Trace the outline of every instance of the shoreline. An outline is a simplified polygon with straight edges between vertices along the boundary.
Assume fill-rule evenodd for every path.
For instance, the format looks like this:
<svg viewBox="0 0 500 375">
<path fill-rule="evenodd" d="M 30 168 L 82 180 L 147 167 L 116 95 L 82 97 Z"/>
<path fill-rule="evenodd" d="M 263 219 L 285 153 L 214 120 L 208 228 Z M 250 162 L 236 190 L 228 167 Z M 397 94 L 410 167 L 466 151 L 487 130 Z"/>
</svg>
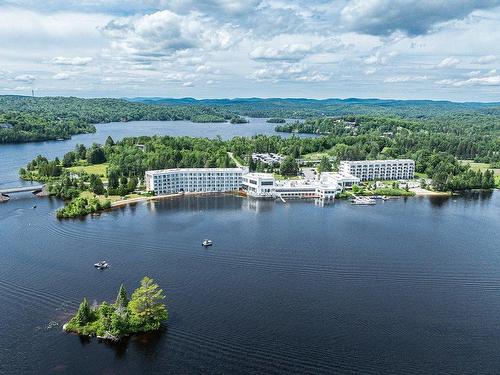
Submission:
<svg viewBox="0 0 500 375">
<path fill-rule="evenodd" d="M 409 191 L 411 191 L 415 193 L 415 197 L 424 196 L 450 196 L 454 195 L 453 192 L 439 192 L 426 189 L 422 188 L 410 188 Z"/>
<path fill-rule="evenodd" d="M 123 200 L 116 201 L 111 204 L 111 209 L 125 206 L 132 203 L 137 203 L 151 201 L 159 200 L 172 199 L 184 196 L 194 196 L 215 195 L 226 194 L 242 196 L 239 192 L 188 192 L 184 193 L 176 193 L 160 195 L 139 197 Z"/>
</svg>

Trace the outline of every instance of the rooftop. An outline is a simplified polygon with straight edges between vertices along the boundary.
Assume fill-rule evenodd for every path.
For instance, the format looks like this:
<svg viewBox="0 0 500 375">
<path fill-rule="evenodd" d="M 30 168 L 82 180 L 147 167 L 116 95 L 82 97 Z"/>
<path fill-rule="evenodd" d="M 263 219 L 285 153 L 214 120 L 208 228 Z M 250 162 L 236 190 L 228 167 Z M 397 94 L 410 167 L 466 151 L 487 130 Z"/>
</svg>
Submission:
<svg viewBox="0 0 500 375">
<path fill-rule="evenodd" d="M 173 169 L 153 170 L 146 171 L 146 174 L 156 175 L 160 174 L 164 174 L 172 172 L 184 173 L 201 172 L 239 172 L 244 173 L 244 169 L 242 168 L 171 168 Z"/>
<path fill-rule="evenodd" d="M 391 163 L 410 162 L 414 162 L 414 160 L 410 159 L 391 159 L 387 160 L 363 160 L 347 161 L 343 161 L 339 162 L 342 164 L 343 163 Z"/>
</svg>

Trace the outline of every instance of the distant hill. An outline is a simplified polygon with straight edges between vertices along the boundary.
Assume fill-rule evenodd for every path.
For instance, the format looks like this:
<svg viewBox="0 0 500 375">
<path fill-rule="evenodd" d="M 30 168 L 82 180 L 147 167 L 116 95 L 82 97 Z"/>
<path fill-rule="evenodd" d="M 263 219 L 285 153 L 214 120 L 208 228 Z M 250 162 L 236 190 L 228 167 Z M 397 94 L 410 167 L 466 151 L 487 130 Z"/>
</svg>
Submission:
<svg viewBox="0 0 500 375">
<path fill-rule="evenodd" d="M 419 100 L 365 99 L 354 98 L 340 99 L 336 98 L 326 99 L 288 98 L 246 98 L 224 99 L 205 99 L 199 100 L 189 97 L 176 99 L 172 98 L 146 97 L 139 97 L 126 99 L 133 102 L 138 102 L 156 105 L 175 106 L 193 106 L 224 107 L 241 115 L 253 117 L 267 117 L 276 116 L 298 118 L 304 118 L 322 116 L 335 116 L 363 114 L 376 114 L 393 115 L 411 118 L 427 118 L 462 113 L 479 112 L 483 114 L 489 114 L 500 115 L 500 102 L 487 103 L 473 102 L 462 102 Z"/>
</svg>

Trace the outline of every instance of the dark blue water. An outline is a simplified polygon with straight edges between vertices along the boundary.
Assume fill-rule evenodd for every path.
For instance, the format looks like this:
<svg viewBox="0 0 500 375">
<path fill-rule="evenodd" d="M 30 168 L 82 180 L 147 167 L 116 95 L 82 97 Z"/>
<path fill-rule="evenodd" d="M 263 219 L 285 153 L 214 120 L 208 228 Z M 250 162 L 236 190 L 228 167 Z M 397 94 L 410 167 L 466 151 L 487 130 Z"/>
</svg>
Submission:
<svg viewBox="0 0 500 375">
<path fill-rule="evenodd" d="M 110 134 L 115 141 L 131 136 L 154 135 L 189 136 L 214 138 L 220 135 L 224 140 L 237 136 L 252 136 L 257 134 L 278 135 L 285 137 L 292 136 L 288 133 L 279 133 L 274 131 L 275 124 L 266 123 L 266 119 L 260 118 L 249 118 L 250 123 L 245 124 L 213 123 L 199 124 L 186 121 L 135 121 L 126 123 L 120 122 L 101 124 L 97 124 L 95 133 L 72 136 L 72 140 L 60 141 L 52 141 L 17 144 L 0 145 L 0 189 L 4 188 L 29 184 L 18 179 L 18 170 L 40 154 L 50 158 L 61 157 L 67 152 L 73 149 L 77 143 L 88 145 L 95 143 L 103 143 Z M 312 136 L 303 134 L 299 136 Z"/>
<path fill-rule="evenodd" d="M 196 197 L 140 204 L 80 220 L 56 221 L 53 210 L 61 203 L 48 199 L 36 199 L 38 209 L 31 208 L 35 198 L 20 195 L 0 207 L 0 373 L 134 374 L 139 373 L 250 373 L 254 374 L 333 373 L 401 374 L 406 373 L 499 373 L 500 344 L 500 196 L 499 192 L 451 199 L 419 198 L 390 200 L 371 207 L 353 206 L 341 201 L 321 208 L 310 202 L 279 203 L 255 201 L 232 196 Z M 137 336 L 122 345 L 111 345 L 63 333 L 60 327 L 75 310 L 83 296 L 98 301 L 114 299 L 120 282 L 131 291 L 145 274 L 154 278 L 165 290 L 172 318 L 159 334 Z M 103 258 L 112 264 L 111 270 L 97 272 L 91 264 Z M 216 244 L 207 250 L 200 245 L 202 238 L 212 238 Z"/>
<path fill-rule="evenodd" d="M 194 197 L 138 204 L 80 220 L 56 221 L 54 211 L 63 204 L 56 199 L 36 198 L 29 194 L 12 195 L 10 202 L 0 205 L 0 374 L 38 373 L 101 374 L 172 373 L 193 374 L 331 374 L 428 374 L 432 373 L 495 374 L 500 373 L 500 192 L 452 198 L 416 198 L 388 200 L 371 207 L 352 206 L 343 200 L 322 208 L 311 202 L 282 203 L 250 200 L 232 196 Z M 166 291 L 171 318 L 160 333 L 136 336 L 117 346 L 62 333 L 62 325 L 75 311 L 84 295 L 92 301 L 113 300 L 122 281 L 131 292 L 144 275 L 152 276 Z M 39 153 L 53 157 L 61 155 L 79 143 L 103 142 L 110 133 L 116 140 L 128 135 L 161 134 L 226 137 L 271 132 L 274 127 L 262 121 L 247 125 L 172 123 L 123 123 L 100 125 L 96 134 L 76 136 L 70 141 L 0 146 L 0 186 L 17 186 L 17 169 Z M 95 270 L 92 263 L 107 258 L 112 268 L 103 272 Z M 199 243 L 204 238 L 212 238 L 216 245 L 206 250 Z"/>
</svg>

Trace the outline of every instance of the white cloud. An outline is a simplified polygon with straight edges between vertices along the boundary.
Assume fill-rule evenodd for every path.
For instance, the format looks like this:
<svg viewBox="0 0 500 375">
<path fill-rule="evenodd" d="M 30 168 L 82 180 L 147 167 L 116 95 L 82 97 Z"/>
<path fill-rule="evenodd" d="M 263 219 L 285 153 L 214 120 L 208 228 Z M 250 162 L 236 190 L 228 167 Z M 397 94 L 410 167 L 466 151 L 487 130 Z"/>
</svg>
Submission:
<svg viewBox="0 0 500 375">
<path fill-rule="evenodd" d="M 475 62 L 475 63 L 483 65 L 492 63 L 497 61 L 498 59 L 498 57 L 494 55 L 485 55 L 487 56 L 482 56 L 478 58 Z"/>
<path fill-rule="evenodd" d="M 51 61 L 53 64 L 60 65 L 68 65 L 79 66 L 83 66 L 88 64 L 93 60 L 92 57 L 68 57 L 58 56 L 53 58 Z"/>
<path fill-rule="evenodd" d="M 22 74 L 14 77 L 14 81 L 29 83 L 33 83 L 35 80 L 36 79 L 35 76 L 28 74 Z"/>
<path fill-rule="evenodd" d="M 404 75 L 402 76 L 395 76 L 389 77 L 384 80 L 384 82 L 389 83 L 396 83 L 413 82 L 424 81 L 428 79 L 428 77 L 426 76 L 416 76 Z"/>
<path fill-rule="evenodd" d="M 456 67 L 461 62 L 460 59 L 453 57 L 447 57 L 442 60 L 441 61 L 436 67 L 441 68 L 447 68 Z"/>
<path fill-rule="evenodd" d="M 67 73 L 63 72 L 59 72 L 61 73 L 58 73 L 53 76 L 52 75 L 52 79 L 57 80 L 67 80 L 71 78 L 71 75 Z"/>
<path fill-rule="evenodd" d="M 213 51 L 228 49 L 237 42 L 239 35 L 237 28 L 227 24 L 220 25 L 212 20 L 195 13 L 190 13 L 186 15 L 179 15 L 168 10 L 164 10 L 142 16 L 122 19 L 116 19 L 110 22 L 102 29 L 105 36 L 112 40 L 112 50 L 119 53 L 138 56 L 145 58 L 156 59 L 174 55 L 178 50 L 199 49 L 207 49 Z"/>
</svg>

